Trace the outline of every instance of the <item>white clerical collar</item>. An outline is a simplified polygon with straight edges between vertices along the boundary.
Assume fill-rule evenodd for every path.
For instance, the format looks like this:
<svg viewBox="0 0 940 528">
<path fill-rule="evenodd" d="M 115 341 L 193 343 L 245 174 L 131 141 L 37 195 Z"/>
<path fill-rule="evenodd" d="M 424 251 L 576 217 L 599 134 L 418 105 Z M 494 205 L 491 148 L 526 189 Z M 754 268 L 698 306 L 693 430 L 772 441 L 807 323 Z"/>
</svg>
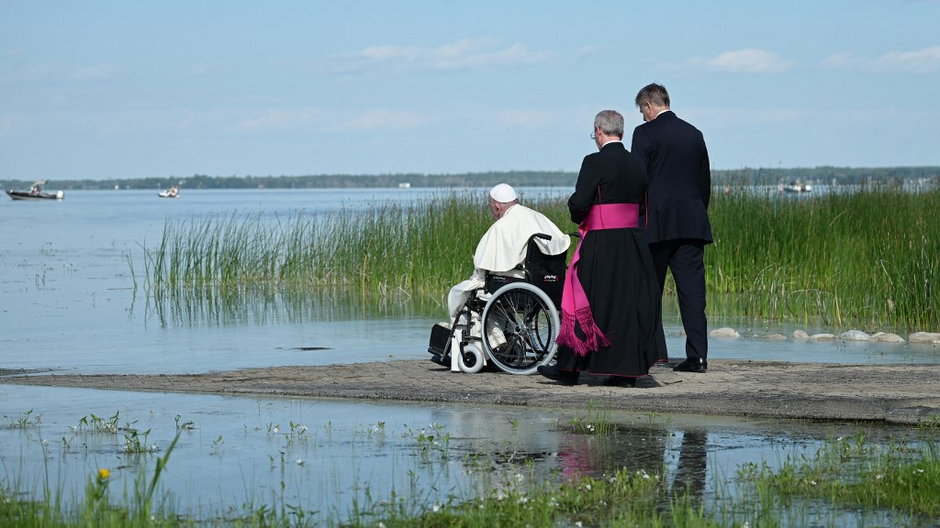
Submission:
<svg viewBox="0 0 940 528">
<path fill-rule="evenodd" d="M 671 109 L 667 108 L 663 110 L 662 110 L 655 115 L 654 120 L 656 116 L 657 117 L 663 113 L 671 111 Z"/>
<path fill-rule="evenodd" d="M 622 143 L 622 140 L 610 140 L 601 145 L 601 149 L 605 147 L 607 145 L 613 143 Z"/>
</svg>

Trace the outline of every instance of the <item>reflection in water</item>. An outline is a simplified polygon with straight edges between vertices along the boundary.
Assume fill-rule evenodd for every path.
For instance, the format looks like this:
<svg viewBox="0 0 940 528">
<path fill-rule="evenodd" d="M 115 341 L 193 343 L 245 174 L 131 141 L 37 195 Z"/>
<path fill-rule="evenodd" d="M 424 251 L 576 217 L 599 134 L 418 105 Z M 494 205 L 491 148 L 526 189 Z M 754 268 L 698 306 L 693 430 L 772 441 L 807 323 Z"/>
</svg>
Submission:
<svg viewBox="0 0 940 528">
<path fill-rule="evenodd" d="M 307 285 L 252 284 L 236 286 L 213 286 L 195 289 L 151 290 L 147 295 L 146 311 L 147 319 L 155 318 L 161 327 L 230 326 L 247 325 L 294 324 L 315 321 L 327 321 L 357 319 L 430 317 L 444 312 L 442 304 L 424 299 L 414 299 L 404 292 L 392 292 L 380 297 L 364 294 L 354 289 L 323 288 L 317 289 Z"/>
<path fill-rule="evenodd" d="M 603 478 L 622 469 L 646 475 L 668 475 L 668 461 L 675 455 L 670 453 L 676 448 L 669 443 L 672 438 L 681 437 L 678 447 L 678 463 L 672 475 L 672 488 L 665 500 L 685 495 L 696 505 L 700 505 L 704 497 L 707 477 L 707 431 L 696 428 L 677 430 L 654 426 L 620 427 L 611 435 L 602 435 L 563 433 L 558 459 L 561 473 L 565 481 L 580 479 L 584 477 Z"/>
<path fill-rule="evenodd" d="M 677 469 L 673 478 L 673 495 L 678 496 L 686 495 L 693 501 L 694 506 L 699 506 L 703 500 L 706 480 L 707 436 L 707 431 L 703 429 L 690 429 L 683 432 Z"/>
</svg>

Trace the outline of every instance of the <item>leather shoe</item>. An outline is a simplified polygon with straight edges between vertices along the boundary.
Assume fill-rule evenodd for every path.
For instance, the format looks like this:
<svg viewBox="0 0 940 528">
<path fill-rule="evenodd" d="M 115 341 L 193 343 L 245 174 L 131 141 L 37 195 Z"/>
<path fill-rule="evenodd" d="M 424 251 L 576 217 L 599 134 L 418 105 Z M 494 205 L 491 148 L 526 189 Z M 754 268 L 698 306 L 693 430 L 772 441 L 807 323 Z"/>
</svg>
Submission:
<svg viewBox="0 0 940 528">
<path fill-rule="evenodd" d="M 579 381 L 580 373 L 576 371 L 565 371 L 558 369 L 556 365 L 548 366 L 542 365 L 537 368 L 537 372 L 543 376 L 564 385 L 577 385 Z"/>
<path fill-rule="evenodd" d="M 636 383 L 637 379 L 633 377 L 610 376 L 600 384 L 603 386 L 616 387 L 636 387 Z"/>
<path fill-rule="evenodd" d="M 673 368 L 674 371 L 681 372 L 688 372 L 703 373 L 707 371 L 707 361 L 700 358 L 688 358 Z"/>
</svg>

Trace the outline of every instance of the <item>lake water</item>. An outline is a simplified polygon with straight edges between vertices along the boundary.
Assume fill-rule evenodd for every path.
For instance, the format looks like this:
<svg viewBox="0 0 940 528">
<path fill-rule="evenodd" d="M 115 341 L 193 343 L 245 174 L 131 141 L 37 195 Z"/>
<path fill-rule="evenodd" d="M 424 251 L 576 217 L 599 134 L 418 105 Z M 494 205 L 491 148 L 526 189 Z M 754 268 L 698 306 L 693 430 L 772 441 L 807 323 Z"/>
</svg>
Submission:
<svg viewBox="0 0 940 528">
<path fill-rule="evenodd" d="M 425 357 L 429 329 L 444 313 L 416 315 L 406 309 L 377 314 L 333 302 L 320 303 L 317 292 L 269 299 L 219 313 L 195 313 L 180 308 L 172 318 L 151 308 L 141 287 L 136 288 L 130 262 L 137 274 L 143 274 L 143 248 L 157 246 L 167 221 L 179 222 L 207 215 L 257 214 L 271 217 L 360 210 L 380 202 L 425 200 L 443 191 L 407 189 L 355 190 L 241 190 L 185 191 L 181 199 L 159 199 L 153 191 L 72 191 L 60 202 L 28 202 L 0 201 L 0 223 L 5 229 L 0 248 L 0 368 L 65 370 L 76 373 L 173 373 L 292 364 L 312 365 Z M 728 340 L 712 339 L 710 356 L 716 358 L 776 359 L 785 361 L 880 362 L 940 362 L 935 347 L 863 343 L 811 343 L 750 339 Z M 682 355 L 684 344 L 675 310 L 667 310 L 668 345 L 673 356 Z M 521 189 L 528 196 L 560 195 L 567 189 Z M 712 320 L 710 326 L 759 327 L 754 322 Z M 793 327 L 758 325 L 764 334 L 775 330 L 789 336 Z M 482 189 L 457 191 L 484 194 Z"/>
<path fill-rule="evenodd" d="M 780 457 L 780 450 L 812 448 L 826 437 L 852 434 L 859 426 L 666 417 L 617 416 L 625 431 L 609 441 L 568 433 L 563 425 L 583 413 L 539 410 L 141 393 L 0 385 L 0 483 L 39 491 L 47 484 L 66 493 L 81 489 L 86 478 L 102 466 L 113 469 L 116 486 L 131 486 L 139 471 L 152 471 L 155 454 L 131 455 L 121 452 L 125 434 L 92 434 L 78 426 L 82 417 L 119 415 L 119 425 L 151 431 L 148 441 L 164 449 L 176 431 L 177 415 L 196 426 L 184 431 L 163 482 L 187 512 L 280 499 L 312 509 L 346 511 L 354 498 L 368 491 L 376 498 L 417 485 L 425 505 L 439 501 L 431 489 L 445 495 L 472 488 L 492 473 L 473 468 L 474 454 L 489 453 L 497 465 L 512 469 L 520 459 L 534 462 L 514 470 L 533 472 L 524 478 L 553 478 L 576 471 L 598 472 L 628 464 L 653 472 L 665 463 L 673 476 L 685 471 L 682 460 L 691 461 L 704 495 L 713 493 L 704 477 L 742 462 Z M 142 272 L 143 248 L 158 244 L 165 224 L 207 215 L 258 214 L 269 217 L 363 210 L 378 202 L 423 200 L 443 192 L 411 189 L 357 190 L 185 190 L 179 200 L 158 199 L 155 191 L 71 191 L 62 202 L 0 202 L 0 368 L 85 373 L 177 373 L 283 365 L 315 365 L 425 358 L 429 328 L 444 314 L 414 313 L 406 307 L 375 311 L 319 298 L 319 294 L 270 296 L 246 309 L 168 317 L 151 306 L 131 271 Z M 710 339 L 710 357 L 817 362 L 934 363 L 940 361 L 937 347 L 843 342 L 804 342 L 746 337 L 738 339 Z M 712 320 L 711 327 L 724 326 L 790 334 L 794 327 L 737 320 Z M 666 317 L 667 343 L 673 356 L 682 356 L 681 326 L 674 315 Z M 437 426 L 452 436 L 446 449 L 421 440 Z M 566 195 L 567 189 L 522 189 L 524 196 Z M 875 434 L 903 432 L 880 428 Z M 483 195 L 483 189 L 459 191 Z"/>
</svg>

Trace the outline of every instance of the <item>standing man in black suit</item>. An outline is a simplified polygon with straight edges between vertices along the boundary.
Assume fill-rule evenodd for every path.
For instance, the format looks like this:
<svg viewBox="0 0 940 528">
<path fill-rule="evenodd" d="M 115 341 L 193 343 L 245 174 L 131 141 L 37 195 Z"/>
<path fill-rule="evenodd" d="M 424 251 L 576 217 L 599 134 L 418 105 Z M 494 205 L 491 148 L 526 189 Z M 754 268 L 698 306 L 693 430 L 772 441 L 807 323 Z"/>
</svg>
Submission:
<svg viewBox="0 0 940 528">
<path fill-rule="evenodd" d="M 692 125 L 678 118 L 670 109 L 670 99 L 664 85 L 651 84 L 640 90 L 634 101 L 643 116 L 644 124 L 637 126 L 633 134 L 631 151 L 643 160 L 647 168 L 649 183 L 646 232 L 661 292 L 664 287 L 667 267 L 671 270 L 676 286 L 681 316 L 686 335 L 686 359 L 673 370 L 685 372 L 703 372 L 707 371 L 706 295 L 704 257 L 704 247 L 713 241 L 707 209 L 710 201 L 711 187 L 709 159 L 703 134 Z"/>
</svg>

